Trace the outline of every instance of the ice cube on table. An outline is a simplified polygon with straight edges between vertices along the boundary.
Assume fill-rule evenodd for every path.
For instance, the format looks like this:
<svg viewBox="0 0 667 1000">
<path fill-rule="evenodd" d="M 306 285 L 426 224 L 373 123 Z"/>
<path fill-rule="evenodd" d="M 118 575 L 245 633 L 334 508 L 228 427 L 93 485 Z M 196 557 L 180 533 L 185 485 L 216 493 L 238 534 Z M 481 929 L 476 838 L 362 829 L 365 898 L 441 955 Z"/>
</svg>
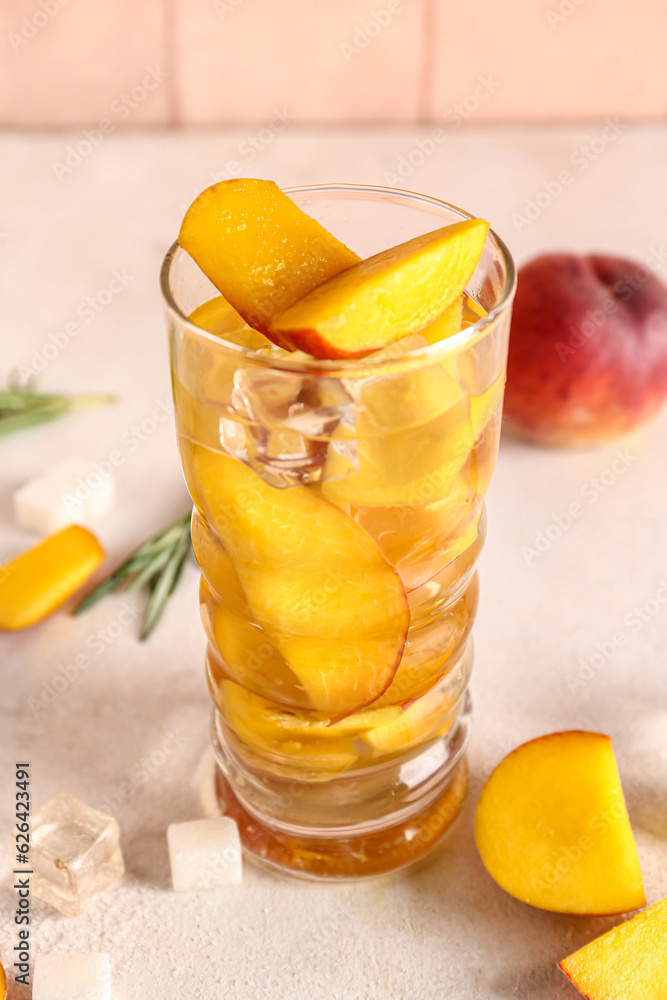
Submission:
<svg viewBox="0 0 667 1000">
<path fill-rule="evenodd" d="M 105 515 L 112 508 L 115 497 L 115 480 L 111 463 L 94 463 L 79 459 L 71 459 L 58 464 L 42 475 L 29 481 L 14 493 L 14 505 L 15 519 L 21 528 L 43 534 L 50 534 L 70 524 L 90 525 Z"/>
<path fill-rule="evenodd" d="M 34 966 L 32 1000 L 111 1000 L 111 981 L 109 955 L 100 953 L 86 953 L 84 954 L 45 954 L 37 956 Z"/>
<path fill-rule="evenodd" d="M 217 888 L 242 883 L 242 860 L 240 839 L 237 825 L 233 819 L 224 816 L 169 825 L 167 832 L 173 887 L 175 891 L 197 891 Z"/>
<path fill-rule="evenodd" d="M 88 806 L 71 795 L 63 792 L 48 800 L 32 818 L 31 827 L 30 863 L 34 873 L 32 880 L 33 894 L 67 916 L 78 916 L 105 890 L 125 873 L 119 842 L 119 826 L 114 818 Z"/>
</svg>

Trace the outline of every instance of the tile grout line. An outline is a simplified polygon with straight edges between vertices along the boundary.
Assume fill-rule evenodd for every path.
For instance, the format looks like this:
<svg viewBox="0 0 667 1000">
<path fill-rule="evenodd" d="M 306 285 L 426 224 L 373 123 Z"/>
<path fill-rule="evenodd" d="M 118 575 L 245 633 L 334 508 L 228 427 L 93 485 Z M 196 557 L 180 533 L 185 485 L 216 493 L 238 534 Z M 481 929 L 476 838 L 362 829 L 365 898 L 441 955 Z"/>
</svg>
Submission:
<svg viewBox="0 0 667 1000">
<path fill-rule="evenodd" d="M 436 0 L 421 0 L 422 12 L 421 56 L 419 70 L 418 101 L 418 122 L 429 123 L 433 117 L 433 90 L 434 86 L 437 50 L 437 38 L 436 31 L 437 23 Z"/>
<path fill-rule="evenodd" d="M 182 124 L 182 117 L 179 90 L 179 77 L 177 59 L 178 48 L 177 43 L 177 20 L 174 0 L 162 0 L 163 42 L 163 49 L 166 66 L 167 76 L 166 84 L 167 90 L 167 127 L 174 127 Z"/>
</svg>

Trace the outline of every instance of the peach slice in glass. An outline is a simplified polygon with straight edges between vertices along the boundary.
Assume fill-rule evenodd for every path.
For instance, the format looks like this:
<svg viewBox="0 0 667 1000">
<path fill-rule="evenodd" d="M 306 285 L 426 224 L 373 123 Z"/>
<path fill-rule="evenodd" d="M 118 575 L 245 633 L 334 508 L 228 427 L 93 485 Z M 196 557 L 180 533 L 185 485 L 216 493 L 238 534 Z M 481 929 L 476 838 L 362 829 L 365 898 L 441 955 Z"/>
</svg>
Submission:
<svg viewBox="0 0 667 1000">
<path fill-rule="evenodd" d="M 430 344 L 435 344 L 453 335 L 462 329 L 464 300 L 468 299 L 467 295 L 462 294 L 432 322 L 418 331 Z"/>
<path fill-rule="evenodd" d="M 222 659 L 226 673 L 243 686 L 264 696 L 275 699 L 282 704 L 307 709 L 312 707 L 310 700 L 268 633 L 253 621 L 253 617 L 231 559 L 224 553 L 227 562 L 224 598 L 215 598 L 203 577 L 200 589 L 200 598 L 203 623 L 209 639 Z"/>
<path fill-rule="evenodd" d="M 372 537 L 385 557 L 398 571 L 408 591 L 416 589 L 432 578 L 469 546 L 475 539 L 481 514 L 481 501 L 476 496 L 467 476 L 461 474 L 455 479 L 447 495 L 436 502 L 417 506 L 365 507 L 355 509 L 354 518 Z"/>
<path fill-rule="evenodd" d="M 373 729 L 388 726 L 401 715 L 401 710 L 394 707 L 362 710 L 334 724 L 303 714 L 287 710 L 229 680 L 221 680 L 217 701 L 227 722 L 240 738 L 258 750 L 296 759 L 302 765 L 308 760 L 316 770 L 343 770 L 355 764 L 359 755 L 352 740 Z M 318 762 L 318 754 L 323 754 L 322 764 Z"/>
<path fill-rule="evenodd" d="M 303 211 L 272 181 L 245 178 L 219 182 L 200 193 L 186 213 L 181 226 L 178 241 L 227 300 L 251 327 L 266 333 L 274 317 L 326 280 L 358 262 L 360 258 Z"/>
<path fill-rule="evenodd" d="M 277 342 L 308 353 L 317 358 L 337 359 L 358 357 L 388 345 L 427 326 L 460 298 L 480 259 L 490 225 L 479 218 L 459 222 L 420 236 L 361 261 L 320 284 L 274 318 L 271 324 L 271 336 Z"/>
<path fill-rule="evenodd" d="M 194 445 L 183 448 L 184 470 L 192 496 L 231 557 L 255 621 L 265 629 L 307 693 L 314 708 L 340 717 L 374 701 L 391 681 L 401 657 L 409 622 L 407 598 L 399 577 L 368 536 L 351 518 L 304 486 L 296 486 L 278 491 L 245 465 L 218 453 Z"/>
<path fill-rule="evenodd" d="M 348 503 L 356 507 L 395 506 L 412 506 L 445 498 L 469 458 L 474 439 L 468 394 L 442 366 L 437 363 L 416 371 L 401 371 L 367 379 L 358 390 L 358 410 L 356 430 L 359 469 L 352 468 L 347 458 L 334 449 L 329 450 L 321 493 L 337 504 Z"/>
<path fill-rule="evenodd" d="M 234 377 L 239 362 L 232 355 L 220 350 L 203 338 L 187 337 L 178 345 L 177 350 L 187 355 L 178 366 L 178 371 L 185 380 L 175 379 L 174 388 L 176 421 L 182 434 L 208 446 L 217 447 L 220 442 L 220 418 L 231 405 Z M 255 351 L 276 350 L 275 345 L 260 333 L 247 325 L 243 319 L 222 296 L 217 296 L 201 305 L 190 314 L 189 320 L 204 330 L 226 341 Z"/>
<path fill-rule="evenodd" d="M 377 750 L 384 754 L 392 753 L 403 749 L 407 746 L 415 746 L 424 741 L 439 735 L 448 728 L 449 724 L 446 720 L 453 707 L 452 699 L 448 692 L 438 688 L 427 692 L 404 708 L 399 716 L 364 733 L 363 738 Z"/>
</svg>

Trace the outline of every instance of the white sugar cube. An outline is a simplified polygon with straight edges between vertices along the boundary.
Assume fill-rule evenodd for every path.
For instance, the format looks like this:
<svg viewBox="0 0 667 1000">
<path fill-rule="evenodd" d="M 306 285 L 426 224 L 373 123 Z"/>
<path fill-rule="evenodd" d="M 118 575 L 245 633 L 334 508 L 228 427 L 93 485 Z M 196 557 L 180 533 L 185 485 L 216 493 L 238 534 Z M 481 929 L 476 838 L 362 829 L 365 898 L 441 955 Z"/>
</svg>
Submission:
<svg viewBox="0 0 667 1000">
<path fill-rule="evenodd" d="M 33 982 L 32 1000 L 111 1000 L 111 983 L 109 955 L 100 953 L 88 953 L 86 954 L 41 954 L 35 959 Z"/>
<path fill-rule="evenodd" d="M 74 459 L 60 463 L 41 476 L 27 482 L 14 495 L 14 510 L 17 523 L 27 530 L 43 534 L 49 534 L 71 524 L 90 525 L 104 515 L 112 508 L 115 497 L 115 481 L 112 463 L 107 461 L 94 463 L 79 459 Z"/>
<path fill-rule="evenodd" d="M 210 889 L 242 883 L 242 860 L 239 833 L 235 821 L 229 817 L 218 817 L 169 825 L 167 832 L 173 887 L 177 891 L 194 891 Z"/>
</svg>

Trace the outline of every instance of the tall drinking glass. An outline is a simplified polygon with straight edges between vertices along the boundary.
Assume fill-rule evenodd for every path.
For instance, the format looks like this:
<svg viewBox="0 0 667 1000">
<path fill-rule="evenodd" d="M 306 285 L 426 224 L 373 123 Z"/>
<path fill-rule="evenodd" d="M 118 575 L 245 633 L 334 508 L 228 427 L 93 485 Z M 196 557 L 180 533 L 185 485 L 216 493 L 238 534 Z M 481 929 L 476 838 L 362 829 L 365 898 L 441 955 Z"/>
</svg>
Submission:
<svg viewBox="0 0 667 1000">
<path fill-rule="evenodd" d="M 472 721 L 468 688 L 473 659 L 471 631 L 479 596 L 476 565 L 485 534 L 484 498 L 497 456 L 514 276 L 514 265 L 502 241 L 491 232 L 464 301 L 463 330 L 433 345 L 417 334 L 361 360 L 331 361 L 276 349 L 240 322 L 189 256 L 176 243 L 164 258 L 162 284 L 169 336 L 177 431 L 184 474 L 194 505 L 192 541 L 202 571 L 201 610 L 208 641 L 206 671 L 214 706 L 212 736 L 217 762 L 216 792 L 222 809 L 237 820 L 245 848 L 268 866 L 303 877 L 325 879 L 361 878 L 405 867 L 434 849 L 461 810 L 467 783 L 465 753 Z M 385 188 L 332 185 L 288 190 L 294 201 L 363 258 L 439 227 L 471 217 L 466 212 L 432 198 Z"/>
</svg>

